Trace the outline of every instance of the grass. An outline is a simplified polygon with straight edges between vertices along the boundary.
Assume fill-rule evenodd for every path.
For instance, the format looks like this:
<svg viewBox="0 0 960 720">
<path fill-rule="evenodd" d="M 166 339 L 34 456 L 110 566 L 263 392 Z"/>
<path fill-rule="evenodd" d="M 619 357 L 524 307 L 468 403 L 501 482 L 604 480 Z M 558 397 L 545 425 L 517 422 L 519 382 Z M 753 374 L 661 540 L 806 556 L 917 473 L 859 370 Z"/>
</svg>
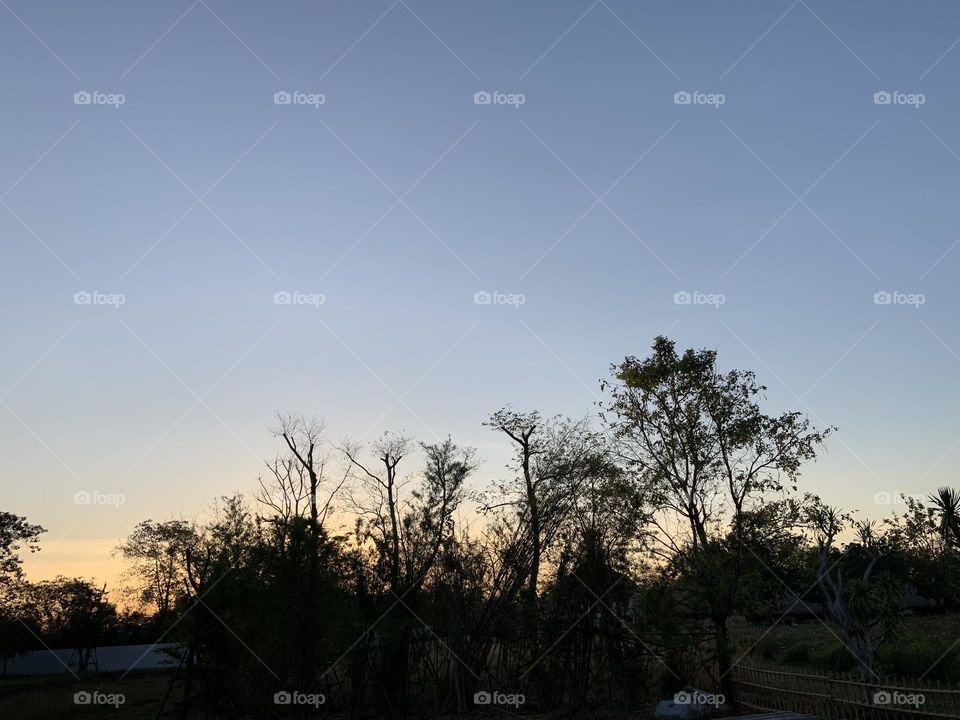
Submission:
<svg viewBox="0 0 960 720">
<path fill-rule="evenodd" d="M 855 672 L 857 668 L 853 655 L 842 643 L 835 628 L 814 620 L 793 624 L 778 624 L 772 628 L 746 624 L 737 628 L 737 657 L 746 652 L 741 664 L 748 665 L 753 659 L 765 666 L 771 665 L 822 672 Z M 878 675 L 960 683 L 960 614 L 909 616 L 894 634 L 878 650 Z"/>
<path fill-rule="evenodd" d="M 130 674 L 121 681 L 119 673 L 73 676 L 66 674 L 30 677 L 0 677 L 0 718 L 7 720 L 48 720 L 52 718 L 122 718 L 132 720 L 153 720 L 167 690 L 170 673 L 143 672 Z M 121 693 L 125 700 L 118 708 L 111 705 L 79 705 L 74 702 L 75 693 L 96 691 L 105 695 Z M 163 717 L 174 717 L 174 712 L 169 708 Z"/>
</svg>

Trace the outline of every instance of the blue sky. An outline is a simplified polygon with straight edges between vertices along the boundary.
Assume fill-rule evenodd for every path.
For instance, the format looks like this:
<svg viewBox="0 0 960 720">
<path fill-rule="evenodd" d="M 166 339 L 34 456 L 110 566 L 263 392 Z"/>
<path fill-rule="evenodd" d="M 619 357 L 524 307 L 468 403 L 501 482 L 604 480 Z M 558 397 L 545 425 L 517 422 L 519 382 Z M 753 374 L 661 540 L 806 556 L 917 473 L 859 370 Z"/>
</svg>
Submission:
<svg viewBox="0 0 960 720">
<path fill-rule="evenodd" d="M 767 386 L 770 411 L 796 407 L 841 430 L 805 477 L 805 487 L 868 515 L 887 514 L 876 492 L 925 492 L 955 479 L 960 332 L 955 321 L 960 228 L 960 102 L 953 81 L 960 67 L 960 9 L 950 2 L 481 2 L 85 2 L 7 0 L 0 10 L 0 131 L 0 236 L 6 261 L 0 266 L 2 505 L 50 528 L 46 559 L 34 572 L 83 572 L 109 548 L 140 519 L 194 514 L 216 495 L 255 487 L 259 461 L 279 449 L 266 429 L 277 409 L 326 416 L 332 440 L 402 428 L 427 441 L 448 434 L 481 450 L 480 483 L 499 474 L 505 450 L 480 421 L 503 404 L 575 415 L 593 412 L 600 377 L 626 354 L 644 354 L 656 334 L 667 333 L 682 345 L 718 348 L 721 365 L 753 368 Z M 121 508 L 74 505 L 76 491 L 124 494 Z M 523 305 L 474 304 L 480 291 L 523 295 Z M 274 104 L 275 92 L 323 95 L 322 105 Z M 277 292 L 323 295 L 323 305 L 277 305 Z M 475 92 L 522 94 L 523 104 L 474 104 Z M 875 292 L 922 295 L 923 304 L 874 304 Z M 74 303 L 77 292 L 123 295 L 123 305 Z M 722 104 L 675 104 L 677 92 L 722 96 Z M 676 303 L 678 291 L 723 297 L 722 305 Z M 100 93 L 92 104 L 74 104 L 77 92 Z M 898 93 L 891 104 L 875 104 L 877 92 Z"/>
</svg>

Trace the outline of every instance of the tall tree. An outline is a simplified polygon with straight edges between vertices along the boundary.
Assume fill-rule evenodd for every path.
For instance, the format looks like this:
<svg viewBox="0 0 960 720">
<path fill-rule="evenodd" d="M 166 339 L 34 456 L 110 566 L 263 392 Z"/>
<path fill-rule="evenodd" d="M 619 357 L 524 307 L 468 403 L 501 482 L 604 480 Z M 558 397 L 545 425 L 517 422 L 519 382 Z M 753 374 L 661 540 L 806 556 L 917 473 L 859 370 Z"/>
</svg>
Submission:
<svg viewBox="0 0 960 720">
<path fill-rule="evenodd" d="M 816 431 L 799 411 L 773 416 L 763 413 L 757 403 L 766 387 L 757 384 L 753 371 L 718 371 L 715 351 L 689 349 L 679 354 L 673 341 L 661 336 L 655 339 L 650 356 L 643 358 L 629 357 L 611 369 L 613 377 L 602 386 L 611 396 L 602 413 L 621 457 L 651 500 L 651 520 L 657 531 L 649 536 L 651 552 L 669 562 L 681 557 L 694 580 L 702 586 L 714 628 L 718 670 L 725 692 L 733 696 L 728 674 L 733 660 L 727 623 L 739 600 L 739 581 L 752 555 L 744 531 L 749 514 L 794 485 L 803 461 L 812 460 L 830 430 Z"/>
</svg>

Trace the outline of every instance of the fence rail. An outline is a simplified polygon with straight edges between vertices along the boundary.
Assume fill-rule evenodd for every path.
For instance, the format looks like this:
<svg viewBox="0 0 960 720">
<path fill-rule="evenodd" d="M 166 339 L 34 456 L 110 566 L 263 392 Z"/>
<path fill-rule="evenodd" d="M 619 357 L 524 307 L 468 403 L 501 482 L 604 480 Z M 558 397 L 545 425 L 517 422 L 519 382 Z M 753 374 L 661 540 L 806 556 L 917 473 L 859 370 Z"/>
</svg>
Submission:
<svg viewBox="0 0 960 720">
<path fill-rule="evenodd" d="M 755 667 L 737 666 L 731 673 L 738 704 L 748 709 L 766 711 L 788 711 L 809 713 L 825 720 L 939 720 L 960 718 L 960 688 L 939 682 L 926 682 L 893 678 L 880 678 L 868 682 L 854 676 L 791 672 Z"/>
</svg>

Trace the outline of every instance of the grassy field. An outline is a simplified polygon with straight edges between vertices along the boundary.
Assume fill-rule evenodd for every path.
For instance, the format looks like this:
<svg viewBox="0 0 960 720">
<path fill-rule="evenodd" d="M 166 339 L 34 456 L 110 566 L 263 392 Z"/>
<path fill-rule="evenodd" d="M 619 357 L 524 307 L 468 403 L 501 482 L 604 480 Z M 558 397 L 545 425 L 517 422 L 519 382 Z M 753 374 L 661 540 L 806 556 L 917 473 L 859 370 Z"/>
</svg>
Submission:
<svg viewBox="0 0 960 720">
<path fill-rule="evenodd" d="M 960 682 L 960 614 L 907 617 L 893 637 L 888 639 L 878 653 L 878 675 L 907 678 L 924 677 L 933 681 Z M 851 653 L 842 644 L 834 631 L 817 620 L 793 624 L 779 624 L 774 627 L 742 624 L 736 630 L 738 656 L 748 653 L 741 663 L 748 666 L 752 659 L 762 664 L 820 671 L 851 672 L 856 670 L 856 664 Z"/>
<path fill-rule="evenodd" d="M 130 673 L 121 681 L 119 673 L 82 676 L 77 679 L 67 674 L 32 677 L 12 677 L 0 678 L 0 718 L 7 720 L 49 720 L 53 718 L 121 718 L 133 720 L 154 719 L 169 683 L 170 673 L 144 673 Z M 108 700 L 110 695 L 122 694 L 124 702 L 118 705 L 100 704 L 77 704 L 74 700 L 75 693 L 100 693 L 97 699 Z M 174 717 L 174 712 L 166 712 L 163 717 Z"/>
</svg>

